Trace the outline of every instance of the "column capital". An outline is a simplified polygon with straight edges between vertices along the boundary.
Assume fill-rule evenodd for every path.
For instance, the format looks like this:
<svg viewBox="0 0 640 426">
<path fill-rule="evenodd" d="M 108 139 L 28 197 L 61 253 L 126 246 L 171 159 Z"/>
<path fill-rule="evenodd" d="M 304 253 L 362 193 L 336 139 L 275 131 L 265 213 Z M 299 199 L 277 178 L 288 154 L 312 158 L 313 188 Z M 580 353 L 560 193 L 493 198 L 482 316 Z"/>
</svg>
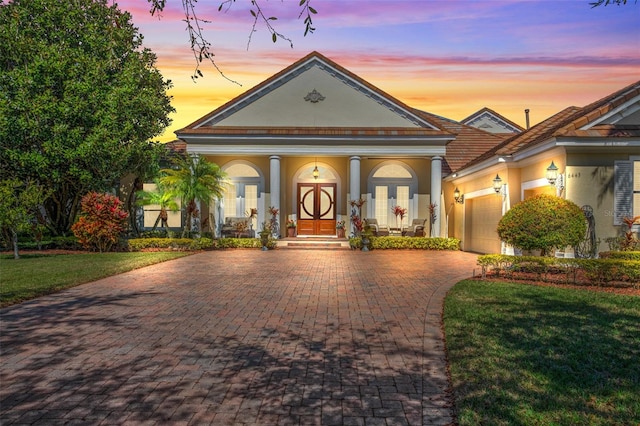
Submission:
<svg viewBox="0 0 640 426">
<path fill-rule="evenodd" d="M 268 158 L 271 160 L 280 160 L 281 158 L 281 157 L 277 155 L 273 155 Z"/>
<path fill-rule="evenodd" d="M 355 161 L 354 160 L 360 161 L 361 159 L 361 157 L 359 156 L 352 156 L 348 159 L 351 161 Z"/>
<path fill-rule="evenodd" d="M 443 159 L 443 157 L 439 156 L 435 156 L 431 157 L 431 159 L 432 163 L 434 161 L 442 161 Z"/>
</svg>

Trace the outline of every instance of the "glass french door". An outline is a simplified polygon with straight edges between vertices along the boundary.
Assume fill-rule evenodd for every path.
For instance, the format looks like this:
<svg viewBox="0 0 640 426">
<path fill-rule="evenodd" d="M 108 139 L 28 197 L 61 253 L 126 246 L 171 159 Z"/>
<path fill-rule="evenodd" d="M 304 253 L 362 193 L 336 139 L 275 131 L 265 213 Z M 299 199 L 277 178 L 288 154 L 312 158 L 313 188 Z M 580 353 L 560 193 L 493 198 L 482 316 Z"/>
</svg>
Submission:
<svg viewBox="0 0 640 426">
<path fill-rule="evenodd" d="M 336 235 L 336 209 L 335 205 L 336 191 L 336 183 L 299 183 L 297 192 L 298 216 L 298 235 Z"/>
</svg>

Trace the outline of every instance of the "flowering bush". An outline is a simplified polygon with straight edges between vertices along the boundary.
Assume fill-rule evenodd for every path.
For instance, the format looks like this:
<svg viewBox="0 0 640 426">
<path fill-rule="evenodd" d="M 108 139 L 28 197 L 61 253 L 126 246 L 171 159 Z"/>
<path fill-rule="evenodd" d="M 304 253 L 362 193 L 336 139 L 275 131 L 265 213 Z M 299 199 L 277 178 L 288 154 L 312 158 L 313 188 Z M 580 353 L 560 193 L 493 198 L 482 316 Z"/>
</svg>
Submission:
<svg viewBox="0 0 640 426">
<path fill-rule="evenodd" d="M 289 228 L 296 228 L 296 222 L 294 220 L 290 219 L 288 219 L 286 223 L 286 227 Z"/>
<path fill-rule="evenodd" d="M 358 233 L 362 232 L 365 224 L 364 223 L 360 218 L 358 215 L 352 215 L 351 218 L 355 231 Z"/>
<path fill-rule="evenodd" d="M 336 229 L 345 229 L 346 224 L 344 220 L 343 220 L 336 222 Z"/>
<path fill-rule="evenodd" d="M 79 242 L 86 248 L 94 248 L 102 252 L 110 250 L 113 245 L 117 242 L 120 235 L 125 229 L 128 213 L 123 210 L 122 203 L 119 198 L 109 194 L 101 194 L 94 192 L 90 192 L 83 197 L 81 201 L 81 215 L 78 221 L 72 226 L 72 230 Z"/>
</svg>

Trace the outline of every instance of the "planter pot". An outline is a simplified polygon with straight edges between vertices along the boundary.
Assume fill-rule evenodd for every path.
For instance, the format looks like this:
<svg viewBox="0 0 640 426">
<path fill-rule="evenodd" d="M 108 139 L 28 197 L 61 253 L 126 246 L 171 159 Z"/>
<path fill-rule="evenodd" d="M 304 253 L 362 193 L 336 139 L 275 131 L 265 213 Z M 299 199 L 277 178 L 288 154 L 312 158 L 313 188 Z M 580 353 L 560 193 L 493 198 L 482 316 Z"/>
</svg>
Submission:
<svg viewBox="0 0 640 426">
<path fill-rule="evenodd" d="M 268 251 L 268 247 L 267 247 L 269 240 L 269 234 L 265 234 L 261 233 L 260 235 L 260 239 L 262 247 L 261 250 L 264 251 Z"/>
<path fill-rule="evenodd" d="M 369 250 L 370 239 L 368 238 L 369 237 L 363 236 L 361 240 L 362 242 L 362 246 L 361 250 L 365 252 L 368 252 Z"/>
<path fill-rule="evenodd" d="M 291 238 L 291 237 L 295 237 L 296 233 L 296 229 L 294 228 L 287 228 L 287 236 Z"/>
<path fill-rule="evenodd" d="M 345 238 L 345 230 L 344 228 L 340 228 L 338 229 L 337 230 L 337 237 L 340 238 Z"/>
</svg>

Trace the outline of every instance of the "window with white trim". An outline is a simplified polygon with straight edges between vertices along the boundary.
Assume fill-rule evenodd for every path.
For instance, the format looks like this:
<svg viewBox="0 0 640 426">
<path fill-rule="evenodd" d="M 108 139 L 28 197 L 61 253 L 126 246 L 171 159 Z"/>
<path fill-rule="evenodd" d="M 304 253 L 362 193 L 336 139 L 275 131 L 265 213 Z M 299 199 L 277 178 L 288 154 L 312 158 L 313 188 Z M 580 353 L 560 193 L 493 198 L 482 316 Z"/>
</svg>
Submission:
<svg viewBox="0 0 640 426">
<path fill-rule="evenodd" d="M 633 177 L 633 217 L 640 215 L 640 160 L 633 162 L 633 170 L 634 168 Z"/>
<path fill-rule="evenodd" d="M 624 225 L 623 219 L 626 217 L 632 217 L 640 215 L 640 160 L 635 160 L 628 161 L 616 161 L 614 168 L 614 225 Z"/>
<path fill-rule="evenodd" d="M 411 168 L 399 161 L 389 161 L 382 164 L 373 170 L 369 178 L 368 185 L 369 191 L 374 197 L 375 204 L 374 213 L 376 219 L 379 225 L 394 227 L 396 226 L 396 219 L 391 210 L 393 206 L 398 205 L 407 209 L 407 215 L 402 222 L 405 224 L 409 222 L 411 213 L 411 198 L 417 191 L 417 177 Z"/>
<path fill-rule="evenodd" d="M 224 217 L 235 217 L 237 208 L 236 203 L 237 194 L 236 189 L 236 185 L 232 183 L 228 183 L 226 187 L 224 198 Z"/>
<path fill-rule="evenodd" d="M 236 162 L 223 169 L 227 174 L 229 183 L 228 184 L 224 199 L 224 217 L 238 217 L 247 216 L 252 208 L 258 208 L 258 197 L 263 185 L 263 178 L 255 167 L 248 163 L 244 162 Z M 254 219 L 254 228 L 257 219 Z"/>
<path fill-rule="evenodd" d="M 389 207 L 388 206 L 388 186 L 375 186 L 375 218 L 378 222 L 378 224 L 383 225 L 387 225 Z"/>
</svg>

